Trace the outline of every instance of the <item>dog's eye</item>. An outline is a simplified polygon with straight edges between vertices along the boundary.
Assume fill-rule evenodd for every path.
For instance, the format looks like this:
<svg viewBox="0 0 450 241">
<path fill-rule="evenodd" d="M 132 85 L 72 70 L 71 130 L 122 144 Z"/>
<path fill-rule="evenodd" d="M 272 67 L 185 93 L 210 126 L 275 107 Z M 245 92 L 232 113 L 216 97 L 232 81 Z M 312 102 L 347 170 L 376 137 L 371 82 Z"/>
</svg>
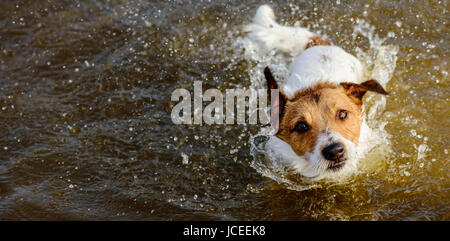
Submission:
<svg viewBox="0 0 450 241">
<path fill-rule="evenodd" d="M 295 130 L 300 133 L 303 133 L 309 130 L 309 127 L 307 123 L 303 121 L 301 122 L 300 122 L 296 125 Z"/>
<path fill-rule="evenodd" d="M 344 110 L 339 110 L 337 113 L 337 117 L 342 120 L 345 120 L 348 116 L 348 111 Z"/>
</svg>

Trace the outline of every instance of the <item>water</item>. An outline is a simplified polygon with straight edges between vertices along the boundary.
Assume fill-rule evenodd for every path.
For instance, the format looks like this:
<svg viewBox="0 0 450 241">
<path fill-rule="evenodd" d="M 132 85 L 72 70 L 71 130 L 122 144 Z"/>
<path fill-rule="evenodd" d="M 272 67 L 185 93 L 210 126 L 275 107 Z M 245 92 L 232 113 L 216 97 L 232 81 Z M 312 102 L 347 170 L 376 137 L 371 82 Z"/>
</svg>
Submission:
<svg viewBox="0 0 450 241">
<path fill-rule="evenodd" d="M 307 26 L 358 57 L 369 67 L 368 75 L 381 81 L 390 94 L 387 98 L 369 95 L 365 111 L 368 123 L 375 136 L 367 153 L 360 161 L 359 172 L 342 182 L 322 181 L 306 184 L 298 176 L 275 166 L 254 147 L 264 139 L 267 130 L 257 125 L 225 125 L 199 126 L 173 125 L 170 118 L 171 109 L 176 103 L 170 101 L 171 92 L 177 88 L 186 88 L 193 92 L 193 81 L 203 81 L 203 89 L 213 88 L 258 87 L 262 85 L 262 65 L 269 64 L 280 79 L 287 74 L 288 58 L 272 54 L 262 55 L 255 52 L 242 31 L 242 26 L 250 21 L 260 1 L 235 2 L 221 1 L 5 1 L 0 4 L 0 129 L 3 134 L 0 138 L 0 219 L 5 220 L 449 220 L 449 213 L 449 87 L 448 69 L 449 37 L 447 28 L 449 7 L 447 1 L 272 1 L 279 22 L 285 24 Z"/>
</svg>

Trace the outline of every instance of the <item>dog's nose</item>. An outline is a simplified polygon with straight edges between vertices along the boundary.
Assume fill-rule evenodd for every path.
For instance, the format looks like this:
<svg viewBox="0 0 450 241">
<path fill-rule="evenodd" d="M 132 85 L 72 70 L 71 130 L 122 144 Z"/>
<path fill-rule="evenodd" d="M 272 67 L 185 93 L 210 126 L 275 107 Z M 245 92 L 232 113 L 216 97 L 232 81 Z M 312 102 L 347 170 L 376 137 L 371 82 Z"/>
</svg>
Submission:
<svg viewBox="0 0 450 241">
<path fill-rule="evenodd" d="M 333 143 L 325 147 L 322 151 L 322 155 L 323 155 L 325 159 L 332 161 L 336 161 L 340 159 L 344 156 L 345 152 L 344 145 L 338 142 L 337 143 Z"/>
</svg>

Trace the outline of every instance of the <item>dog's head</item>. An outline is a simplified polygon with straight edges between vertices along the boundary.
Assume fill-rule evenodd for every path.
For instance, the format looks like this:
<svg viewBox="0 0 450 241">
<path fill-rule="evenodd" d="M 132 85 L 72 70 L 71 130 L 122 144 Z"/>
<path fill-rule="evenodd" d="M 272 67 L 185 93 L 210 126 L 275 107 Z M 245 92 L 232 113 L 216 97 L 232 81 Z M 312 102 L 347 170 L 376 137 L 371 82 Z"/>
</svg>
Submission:
<svg viewBox="0 0 450 241">
<path fill-rule="evenodd" d="M 279 96 L 272 101 L 271 115 L 279 118 L 272 118 L 272 125 L 277 127 L 276 136 L 290 145 L 295 153 L 308 161 L 310 166 L 316 169 L 319 173 L 328 172 L 336 172 L 343 169 L 349 159 L 354 157 L 360 134 L 360 129 L 362 122 L 362 109 L 363 97 L 367 91 L 371 91 L 382 94 L 388 94 L 376 80 L 370 80 L 360 84 L 352 83 L 346 83 L 336 84 L 324 81 L 317 84 L 307 89 L 299 90 L 289 99 L 280 89 L 269 68 L 265 68 L 264 73 L 268 83 L 269 96 L 274 92 Z"/>
</svg>

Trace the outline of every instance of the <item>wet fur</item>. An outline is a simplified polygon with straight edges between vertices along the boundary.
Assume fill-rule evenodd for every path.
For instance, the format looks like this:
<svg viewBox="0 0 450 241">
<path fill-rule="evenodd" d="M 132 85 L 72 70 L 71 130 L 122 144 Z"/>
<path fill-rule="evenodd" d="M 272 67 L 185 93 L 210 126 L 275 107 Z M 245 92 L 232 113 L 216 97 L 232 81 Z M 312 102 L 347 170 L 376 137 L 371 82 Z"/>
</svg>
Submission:
<svg viewBox="0 0 450 241">
<path fill-rule="evenodd" d="M 376 80 L 369 80 L 362 83 L 363 71 L 363 66 L 360 61 L 340 48 L 310 32 L 306 28 L 282 26 L 276 23 L 273 11 L 269 6 L 263 5 L 258 9 L 252 24 L 246 26 L 245 31 L 249 31 L 249 37 L 266 48 L 273 49 L 296 56 L 290 68 L 291 73 L 284 86 L 280 87 L 268 67 L 264 71 L 268 86 L 269 96 L 272 91 L 277 91 L 277 97 L 272 101 L 271 116 L 272 125 L 277 129 L 276 134 L 270 138 L 266 145 L 268 155 L 272 158 L 288 164 L 304 176 L 316 179 L 325 177 L 338 176 L 356 169 L 357 163 L 356 157 L 361 131 L 367 130 L 362 111 L 363 98 L 368 90 L 382 94 L 388 94 Z M 334 143 L 339 143 L 344 146 L 345 154 L 339 161 L 345 164 L 337 166 L 335 161 L 328 161 L 322 153 L 325 147 L 329 146 Z M 305 122 L 309 127 L 308 131 L 304 132 L 297 131 L 295 127 L 300 122 Z M 347 112 L 347 119 L 338 119 L 338 113 L 343 110 Z"/>
</svg>

